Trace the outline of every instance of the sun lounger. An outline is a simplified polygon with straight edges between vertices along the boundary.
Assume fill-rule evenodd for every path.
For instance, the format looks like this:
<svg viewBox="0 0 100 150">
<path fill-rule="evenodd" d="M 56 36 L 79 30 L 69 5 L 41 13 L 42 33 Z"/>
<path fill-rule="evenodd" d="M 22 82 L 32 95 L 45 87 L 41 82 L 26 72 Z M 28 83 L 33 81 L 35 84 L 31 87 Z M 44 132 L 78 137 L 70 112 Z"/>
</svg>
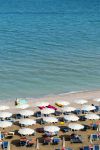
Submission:
<svg viewBox="0 0 100 150">
<path fill-rule="evenodd" d="M 4 137 L 8 138 L 12 138 L 14 135 L 14 131 L 10 131 L 12 132 L 8 132 L 8 134 Z"/>
<path fill-rule="evenodd" d="M 93 130 L 97 130 L 98 126 L 97 124 L 93 124 L 91 125 Z"/>
<path fill-rule="evenodd" d="M 41 110 L 45 108 L 45 106 L 40 106 L 39 109 Z"/>
<path fill-rule="evenodd" d="M 54 145 L 59 143 L 60 142 L 60 138 L 53 138 L 52 143 L 53 145 L 54 143 Z"/>
<path fill-rule="evenodd" d="M 81 121 L 85 121 L 86 120 L 85 116 L 79 116 L 79 120 Z"/>
<path fill-rule="evenodd" d="M 72 148 L 65 148 L 65 150 L 72 150 Z"/>
<path fill-rule="evenodd" d="M 81 136 L 77 135 L 73 135 L 72 137 L 71 135 L 70 142 L 73 143 L 82 143 L 83 141 Z"/>
<path fill-rule="evenodd" d="M 37 117 L 41 117 L 41 111 L 39 111 L 35 113 L 36 118 Z"/>
<path fill-rule="evenodd" d="M 79 109 L 74 110 L 74 113 L 77 114 L 77 115 L 82 113 L 83 112 Z"/>
<path fill-rule="evenodd" d="M 44 139 L 43 144 L 46 145 L 47 145 L 51 142 L 51 138 L 47 137 L 45 138 Z"/>
<path fill-rule="evenodd" d="M 54 115 L 56 116 L 60 116 L 62 113 L 59 111 L 55 111 Z"/>
<path fill-rule="evenodd" d="M 25 137 L 21 137 L 20 140 L 20 146 L 25 146 L 26 144 L 27 138 Z"/>
<path fill-rule="evenodd" d="M 48 105 L 47 108 L 51 108 L 52 109 L 57 110 L 57 108 L 51 105 Z"/>
<path fill-rule="evenodd" d="M 100 145 L 94 145 L 93 148 L 93 150 L 100 150 Z"/>
<path fill-rule="evenodd" d="M 94 141 L 98 140 L 99 139 L 98 134 L 91 134 L 90 139 Z"/>
<path fill-rule="evenodd" d="M 9 142 L 8 141 L 4 141 L 2 144 L 2 146 L 3 150 L 8 150 Z"/>
</svg>

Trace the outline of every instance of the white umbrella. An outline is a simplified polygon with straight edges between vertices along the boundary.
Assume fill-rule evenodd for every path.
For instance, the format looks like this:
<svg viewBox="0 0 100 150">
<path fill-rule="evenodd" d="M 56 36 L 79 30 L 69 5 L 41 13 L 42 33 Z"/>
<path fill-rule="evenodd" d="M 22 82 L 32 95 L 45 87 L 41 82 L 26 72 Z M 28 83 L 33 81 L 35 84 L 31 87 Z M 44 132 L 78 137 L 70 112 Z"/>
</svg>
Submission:
<svg viewBox="0 0 100 150">
<path fill-rule="evenodd" d="M 92 114 L 89 114 L 85 115 L 85 118 L 93 120 L 99 120 L 100 116 L 99 118 L 99 115 L 91 113 Z"/>
<path fill-rule="evenodd" d="M 27 116 L 25 117 L 30 116 L 31 116 L 35 113 L 33 111 L 29 110 L 23 110 L 18 113 L 22 115 L 23 116 Z"/>
<path fill-rule="evenodd" d="M 58 122 L 58 119 L 54 117 L 43 117 L 43 121 L 50 123 L 52 123 L 55 122 L 53 123 Z"/>
<path fill-rule="evenodd" d="M 60 106 L 66 106 L 70 104 L 68 101 L 59 100 L 55 102 L 57 103 L 56 104 Z"/>
<path fill-rule="evenodd" d="M 67 115 L 65 115 L 64 118 L 65 120 L 70 121 L 78 121 L 79 119 L 79 117 L 75 115 L 71 114 Z"/>
<path fill-rule="evenodd" d="M 44 102 L 42 101 L 40 102 L 36 102 L 38 103 L 34 104 L 35 106 L 40 107 L 44 106 L 45 107 L 49 105 L 49 102 L 45 102 L 44 100 Z"/>
<path fill-rule="evenodd" d="M 8 121 L 0 121 L 0 127 L 3 128 L 9 127 L 12 126 L 12 122 Z"/>
<path fill-rule="evenodd" d="M 7 118 L 8 118 L 12 116 L 12 113 L 8 112 L 0 112 L 0 118 L 4 118 L 2 119 Z"/>
<path fill-rule="evenodd" d="M 39 142 L 37 138 L 36 143 L 36 150 L 39 150 Z"/>
<path fill-rule="evenodd" d="M 16 108 L 23 109 L 29 108 L 30 107 L 29 104 L 19 104 L 21 105 L 17 105 Z"/>
<path fill-rule="evenodd" d="M 77 99 L 73 101 L 77 104 L 81 104 L 82 105 L 88 102 L 87 100 L 83 99 Z"/>
<path fill-rule="evenodd" d="M 84 128 L 84 126 L 80 124 L 75 123 L 71 123 L 67 126 L 73 130 L 80 130 Z"/>
<path fill-rule="evenodd" d="M 45 126 L 44 129 L 44 131 L 53 133 L 56 132 L 57 132 L 61 129 L 59 127 L 55 126 Z"/>
<path fill-rule="evenodd" d="M 21 128 L 23 129 L 19 129 L 18 133 L 22 135 L 32 135 L 35 131 L 33 129 L 27 128 Z"/>
<path fill-rule="evenodd" d="M 71 112 L 75 110 L 77 108 L 71 107 L 66 107 L 66 106 L 62 108 L 62 111 L 65 112 Z"/>
<path fill-rule="evenodd" d="M 36 121 L 31 119 L 27 119 L 29 118 L 25 119 L 21 119 L 19 122 L 19 124 L 21 124 L 27 126 L 31 125 L 36 124 Z"/>
<path fill-rule="evenodd" d="M 97 99 L 93 99 L 95 100 L 93 101 L 100 102 L 100 98 L 95 98 Z"/>
<path fill-rule="evenodd" d="M 63 149 L 65 149 L 65 137 L 63 137 L 62 144 Z"/>
<path fill-rule="evenodd" d="M 47 114 L 48 115 L 55 112 L 55 110 L 50 108 L 45 108 L 42 110 L 41 111 L 42 114 Z"/>
<path fill-rule="evenodd" d="M 0 105 L 0 111 L 6 110 L 9 109 L 9 106 Z"/>
<path fill-rule="evenodd" d="M 82 108 L 82 110 L 89 111 L 97 109 L 94 107 L 96 106 L 88 105 L 84 105 Z"/>
</svg>

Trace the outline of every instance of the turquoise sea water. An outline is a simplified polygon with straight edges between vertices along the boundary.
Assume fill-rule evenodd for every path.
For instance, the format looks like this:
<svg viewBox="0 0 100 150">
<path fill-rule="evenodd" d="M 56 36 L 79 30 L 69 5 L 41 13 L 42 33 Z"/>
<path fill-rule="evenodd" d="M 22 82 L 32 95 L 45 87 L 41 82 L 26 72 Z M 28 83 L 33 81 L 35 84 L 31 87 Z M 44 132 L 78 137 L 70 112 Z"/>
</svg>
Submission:
<svg viewBox="0 0 100 150">
<path fill-rule="evenodd" d="M 100 89 L 100 0 L 39 0 L 0 0 L 0 99 L 5 99 L 19 97 L 40 97 L 45 95 L 56 94 L 65 92 L 85 90 Z"/>
</svg>

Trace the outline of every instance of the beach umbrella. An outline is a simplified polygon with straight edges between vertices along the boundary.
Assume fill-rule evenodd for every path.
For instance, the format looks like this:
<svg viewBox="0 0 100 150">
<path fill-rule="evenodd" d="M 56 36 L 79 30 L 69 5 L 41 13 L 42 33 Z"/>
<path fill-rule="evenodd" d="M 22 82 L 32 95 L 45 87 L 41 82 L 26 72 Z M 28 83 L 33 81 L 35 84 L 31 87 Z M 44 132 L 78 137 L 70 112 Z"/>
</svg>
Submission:
<svg viewBox="0 0 100 150">
<path fill-rule="evenodd" d="M 39 150 L 39 140 L 37 138 L 36 143 L 36 150 Z"/>
<path fill-rule="evenodd" d="M 36 104 L 33 104 L 38 107 L 43 107 L 44 106 L 45 107 L 49 105 L 49 102 L 44 102 L 46 101 L 43 102 L 42 100 L 41 102 L 37 102 Z"/>
<path fill-rule="evenodd" d="M 83 105 L 84 104 L 88 102 L 87 100 L 83 99 L 78 99 L 74 100 L 74 103 Z"/>
<path fill-rule="evenodd" d="M 23 110 L 18 113 L 21 114 L 23 116 L 28 117 L 26 116 L 31 116 L 35 113 L 33 111 L 29 110 Z"/>
<path fill-rule="evenodd" d="M 19 129 L 18 133 L 22 135 L 31 135 L 35 133 L 36 132 L 32 129 L 28 128 L 21 128 L 23 129 Z"/>
<path fill-rule="evenodd" d="M 65 137 L 63 137 L 62 143 L 62 147 L 64 150 L 66 146 L 65 145 Z"/>
<path fill-rule="evenodd" d="M 65 112 L 71 112 L 75 110 L 77 108 L 71 107 L 66 106 L 62 108 L 62 111 Z"/>
<path fill-rule="evenodd" d="M 27 126 L 31 125 L 36 124 L 36 121 L 31 119 L 30 119 L 26 118 L 28 119 L 21 119 L 19 122 L 19 124 Z"/>
<path fill-rule="evenodd" d="M 0 127 L 3 128 L 9 127 L 12 126 L 12 122 L 8 121 L 0 121 Z"/>
<path fill-rule="evenodd" d="M 99 103 L 100 106 L 100 98 L 96 98 L 95 100 L 94 98 L 94 101 Z"/>
<path fill-rule="evenodd" d="M 58 122 L 58 119 L 54 117 L 43 117 L 43 121 L 50 123 L 53 123 Z"/>
<path fill-rule="evenodd" d="M 56 132 L 57 132 L 61 129 L 59 127 L 55 126 L 45 126 L 44 129 L 44 131 L 53 133 Z"/>
<path fill-rule="evenodd" d="M 45 109 L 41 110 L 41 113 L 44 114 L 48 115 L 55 112 L 55 110 L 50 108 L 43 108 Z"/>
<path fill-rule="evenodd" d="M 94 107 L 96 106 L 88 105 L 84 105 L 82 108 L 82 110 L 89 111 L 97 109 Z"/>
<path fill-rule="evenodd" d="M 73 130 L 80 130 L 84 128 L 84 126 L 80 124 L 75 123 L 71 123 L 67 126 Z"/>
<path fill-rule="evenodd" d="M 79 117 L 75 115 L 71 114 L 67 115 L 65 115 L 64 118 L 65 120 L 70 121 L 78 121 L 79 119 Z"/>
<path fill-rule="evenodd" d="M 9 106 L 0 105 L 0 111 L 6 110 L 9 109 Z"/>
<path fill-rule="evenodd" d="M 8 118 L 12 116 L 12 113 L 8 112 L 0 112 L 0 118 L 4 118 L 2 119 Z"/>
<path fill-rule="evenodd" d="M 59 100 L 55 102 L 57 105 L 62 106 L 66 106 L 70 104 L 68 101 Z"/>
<path fill-rule="evenodd" d="M 85 115 L 85 118 L 92 120 L 99 120 L 100 116 L 99 118 L 99 115 L 93 113 Z"/>
<path fill-rule="evenodd" d="M 21 105 L 17 105 L 16 108 L 23 109 L 29 108 L 31 106 L 28 104 L 19 104 Z"/>
<path fill-rule="evenodd" d="M 93 101 L 100 102 L 100 98 L 95 98 L 97 99 L 93 99 L 95 100 Z"/>
</svg>

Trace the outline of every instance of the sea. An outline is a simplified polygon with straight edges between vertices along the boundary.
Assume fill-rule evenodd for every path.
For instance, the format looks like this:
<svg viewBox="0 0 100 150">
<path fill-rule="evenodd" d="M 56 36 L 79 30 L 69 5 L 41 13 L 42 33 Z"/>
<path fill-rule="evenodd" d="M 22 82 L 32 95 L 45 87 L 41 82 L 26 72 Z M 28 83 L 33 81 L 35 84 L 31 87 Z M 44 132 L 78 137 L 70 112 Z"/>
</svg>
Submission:
<svg viewBox="0 0 100 150">
<path fill-rule="evenodd" d="M 42 97 L 48 95 L 53 95 L 76 91 L 93 90 L 100 89 L 100 0 L 0 0 L 0 100 L 5 100 L 10 99 L 31 97 Z"/>
</svg>

